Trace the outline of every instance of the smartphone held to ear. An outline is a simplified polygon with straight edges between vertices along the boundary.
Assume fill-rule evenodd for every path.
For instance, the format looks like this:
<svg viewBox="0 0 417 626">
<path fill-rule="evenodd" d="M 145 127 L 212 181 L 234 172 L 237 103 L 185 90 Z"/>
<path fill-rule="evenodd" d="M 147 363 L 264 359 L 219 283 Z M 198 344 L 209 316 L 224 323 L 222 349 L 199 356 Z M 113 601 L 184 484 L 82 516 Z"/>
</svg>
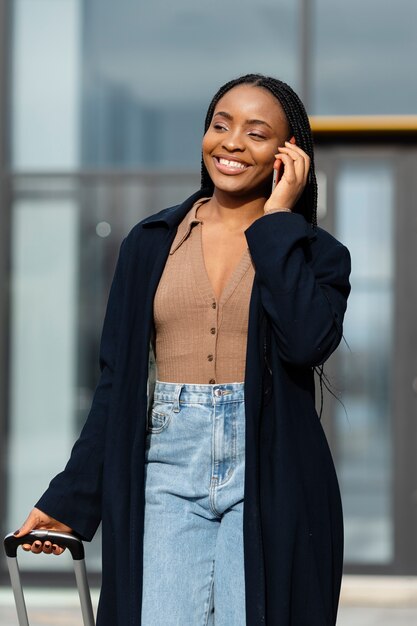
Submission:
<svg viewBox="0 0 417 626">
<path fill-rule="evenodd" d="M 273 176 L 271 193 L 273 192 L 279 181 L 280 178 L 281 162 L 278 169 L 273 168 Z"/>
<path fill-rule="evenodd" d="M 273 192 L 278 182 L 278 172 L 275 168 L 273 171 L 273 175 L 272 186 L 271 192 Z"/>
<path fill-rule="evenodd" d="M 273 176 L 271 193 L 273 192 L 279 181 L 281 177 L 283 165 L 282 161 L 278 161 L 278 167 L 273 169 Z M 289 143 L 296 145 L 296 140 L 294 136 L 290 136 Z"/>
</svg>

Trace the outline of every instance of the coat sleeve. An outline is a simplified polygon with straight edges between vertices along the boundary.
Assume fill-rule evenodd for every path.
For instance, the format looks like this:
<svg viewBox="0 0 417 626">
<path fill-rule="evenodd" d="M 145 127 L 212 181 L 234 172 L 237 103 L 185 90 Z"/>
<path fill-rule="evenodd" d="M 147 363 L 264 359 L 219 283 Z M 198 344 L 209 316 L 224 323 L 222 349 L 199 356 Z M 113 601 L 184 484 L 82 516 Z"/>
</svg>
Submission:
<svg viewBox="0 0 417 626">
<path fill-rule="evenodd" d="M 104 322 L 100 345 L 100 369 L 101 373 L 87 420 L 72 450 L 70 458 L 64 470 L 56 476 L 35 506 L 59 521 L 68 525 L 84 539 L 91 540 L 94 535 L 101 520 L 101 504 L 103 465 L 106 428 L 116 363 L 118 339 L 123 298 L 125 242 L 123 242 L 111 288 Z"/>
<path fill-rule="evenodd" d="M 330 235 L 320 230 L 316 241 L 310 242 L 311 227 L 301 215 L 284 212 L 276 212 L 256 220 L 245 232 L 250 252 L 255 266 L 257 282 L 260 288 L 261 301 L 270 321 L 281 359 L 298 366 L 314 366 L 322 364 L 338 346 L 343 334 L 343 320 L 349 293 L 350 256 L 347 248 Z"/>
</svg>

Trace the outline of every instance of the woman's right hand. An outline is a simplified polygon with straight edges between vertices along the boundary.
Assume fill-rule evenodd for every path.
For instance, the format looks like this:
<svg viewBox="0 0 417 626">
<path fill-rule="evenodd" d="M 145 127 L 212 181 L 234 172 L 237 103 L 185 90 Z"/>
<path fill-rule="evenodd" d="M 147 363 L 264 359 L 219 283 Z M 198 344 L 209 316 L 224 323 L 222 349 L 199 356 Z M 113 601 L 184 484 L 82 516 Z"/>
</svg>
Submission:
<svg viewBox="0 0 417 626">
<path fill-rule="evenodd" d="M 72 529 L 66 525 L 49 516 L 37 508 L 33 508 L 26 520 L 19 530 L 18 530 L 13 534 L 17 537 L 23 536 L 34 530 L 47 530 L 61 532 L 72 532 Z M 32 545 L 28 544 L 22 544 L 22 548 L 26 551 L 30 551 L 36 554 L 42 553 L 59 555 L 63 553 L 65 549 L 47 540 L 43 542 L 40 540 L 36 540 Z"/>
</svg>

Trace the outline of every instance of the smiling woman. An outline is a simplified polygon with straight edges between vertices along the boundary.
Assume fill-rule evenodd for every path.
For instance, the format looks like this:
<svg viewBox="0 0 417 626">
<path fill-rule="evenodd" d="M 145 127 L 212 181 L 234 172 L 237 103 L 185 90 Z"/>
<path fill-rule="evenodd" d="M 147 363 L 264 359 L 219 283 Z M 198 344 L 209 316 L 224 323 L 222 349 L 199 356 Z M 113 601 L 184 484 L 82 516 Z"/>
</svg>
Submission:
<svg viewBox="0 0 417 626">
<path fill-rule="evenodd" d="M 342 568 L 343 537 L 339 489 L 329 449 L 315 409 L 313 369 L 324 362 L 339 344 L 349 290 L 350 258 L 346 248 L 316 225 L 316 184 L 311 133 L 305 109 L 291 87 L 276 79 L 248 74 L 221 87 L 208 108 L 203 142 L 201 189 L 178 206 L 166 209 L 140 222 L 123 242 L 108 305 L 101 343 L 101 377 L 86 424 L 63 472 L 55 477 L 17 534 L 36 528 L 72 529 L 89 541 L 102 520 L 103 540 L 103 582 L 97 626 L 211 626 L 335 626 Z M 25 549 L 60 554 L 61 548 L 40 542 Z M 280 174 L 271 192 L 274 169 Z"/>
</svg>

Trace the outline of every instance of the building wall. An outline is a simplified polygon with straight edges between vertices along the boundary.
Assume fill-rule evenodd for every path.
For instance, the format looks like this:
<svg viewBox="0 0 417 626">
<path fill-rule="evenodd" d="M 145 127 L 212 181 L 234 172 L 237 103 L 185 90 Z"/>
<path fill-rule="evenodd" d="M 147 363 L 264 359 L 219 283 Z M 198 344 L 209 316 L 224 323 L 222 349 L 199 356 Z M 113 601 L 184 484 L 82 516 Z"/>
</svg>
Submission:
<svg viewBox="0 0 417 626">
<path fill-rule="evenodd" d="M 8 7 L 11 26 L 0 29 L 0 46 L 6 50 L 0 70 L 0 164 L 1 242 L 0 271 L 2 275 L 0 365 L 3 394 L 0 422 L 5 449 L 0 507 L 5 532 L 19 524 L 55 472 L 60 471 L 86 415 L 98 375 L 97 348 L 106 299 L 119 243 L 132 225 L 147 214 L 181 200 L 198 186 L 201 136 L 206 106 L 214 91 L 227 79 L 252 71 L 279 76 L 301 91 L 311 114 L 417 114 L 417 82 L 412 80 L 417 43 L 414 33 L 417 10 L 415 0 L 375 0 L 335 3 L 331 0 L 275 0 L 196 3 L 191 1 L 136 3 L 126 0 L 59 0 L 0 0 L 0 12 Z M 345 507 L 348 569 L 417 573 L 415 532 L 409 522 L 415 511 L 405 504 L 414 484 L 404 457 L 412 469 L 410 442 L 415 432 L 397 418 L 415 412 L 411 383 L 403 390 L 396 359 L 415 367 L 410 356 L 416 345 L 411 322 L 399 331 L 396 319 L 406 293 L 397 288 L 400 268 L 407 264 L 399 252 L 408 228 L 397 230 L 399 205 L 404 225 L 415 203 L 415 188 L 402 183 L 416 159 L 415 146 L 389 142 L 366 146 L 323 145 L 318 154 L 322 224 L 342 238 L 354 251 L 353 294 L 340 355 L 329 366 L 342 401 L 326 400 L 323 417 L 338 467 Z M 65 560 L 38 559 L 35 567 L 27 554 L 23 567 L 65 569 Z M 98 540 L 90 547 L 90 567 L 99 569 Z M 397 351 L 405 331 L 409 345 Z M 360 239 L 352 227 L 361 222 Z"/>
</svg>

